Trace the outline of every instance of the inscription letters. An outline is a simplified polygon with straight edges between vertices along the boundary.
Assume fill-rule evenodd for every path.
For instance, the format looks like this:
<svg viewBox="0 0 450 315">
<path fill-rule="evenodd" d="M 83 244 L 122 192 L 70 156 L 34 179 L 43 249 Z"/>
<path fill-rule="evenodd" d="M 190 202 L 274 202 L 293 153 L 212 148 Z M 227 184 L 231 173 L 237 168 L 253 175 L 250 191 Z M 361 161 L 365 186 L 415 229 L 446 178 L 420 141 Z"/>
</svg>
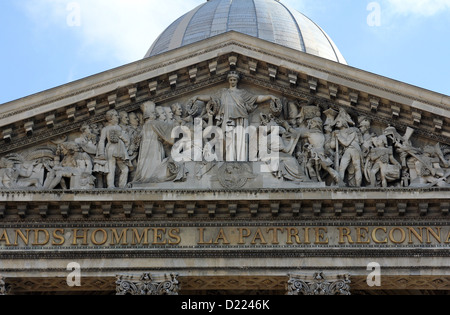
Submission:
<svg viewBox="0 0 450 315">
<path fill-rule="evenodd" d="M 228 227 L 140 227 L 118 228 L 114 227 L 94 228 L 60 228 L 48 229 L 44 228 L 16 229 L 10 228 L 4 229 L 0 228 L 0 250 L 11 248 L 42 248 L 77 247 L 81 248 L 92 247 L 121 247 L 125 246 L 148 247 L 159 247 L 163 246 L 176 247 L 193 247 L 218 246 L 232 247 L 253 246 L 289 247 L 314 245 L 343 246 L 356 245 L 360 246 L 369 245 L 389 246 L 408 245 L 443 245 L 450 244 L 450 228 L 446 226 L 436 227 L 426 226 L 406 226 L 398 227 L 394 226 L 338 227 L 292 226 L 280 227 Z"/>
</svg>

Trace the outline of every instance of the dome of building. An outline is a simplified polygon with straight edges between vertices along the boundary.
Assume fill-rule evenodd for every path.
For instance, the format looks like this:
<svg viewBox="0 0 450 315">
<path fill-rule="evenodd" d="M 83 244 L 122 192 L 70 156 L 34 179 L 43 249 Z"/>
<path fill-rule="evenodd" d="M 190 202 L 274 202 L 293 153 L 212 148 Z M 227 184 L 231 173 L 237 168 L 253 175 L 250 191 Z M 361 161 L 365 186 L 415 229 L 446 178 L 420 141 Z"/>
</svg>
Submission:
<svg viewBox="0 0 450 315">
<path fill-rule="evenodd" d="M 290 8 L 278 0 L 208 0 L 191 11 L 180 17 L 167 28 L 152 45 L 145 57 L 150 57 L 212 37 L 230 31 L 236 31 L 287 47 L 341 63 L 346 64 L 345 59 L 331 39 L 321 28 L 307 17 L 299 12 Z"/>
</svg>

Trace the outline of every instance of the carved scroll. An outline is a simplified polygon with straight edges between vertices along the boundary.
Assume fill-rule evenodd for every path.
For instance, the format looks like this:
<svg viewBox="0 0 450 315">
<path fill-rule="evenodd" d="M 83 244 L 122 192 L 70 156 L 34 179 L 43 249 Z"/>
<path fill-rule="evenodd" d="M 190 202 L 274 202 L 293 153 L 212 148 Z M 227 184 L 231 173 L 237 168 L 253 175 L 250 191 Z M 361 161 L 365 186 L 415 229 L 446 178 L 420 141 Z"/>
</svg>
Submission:
<svg viewBox="0 0 450 315">
<path fill-rule="evenodd" d="M 176 274 L 170 274 L 170 278 L 165 275 L 159 280 L 154 276 L 152 277 L 149 273 L 145 273 L 140 276 L 130 275 L 118 275 L 116 283 L 116 295 L 178 295 L 179 289 L 179 284 Z"/>
<path fill-rule="evenodd" d="M 325 279 L 323 274 L 324 273 L 320 272 L 315 274 L 312 278 L 290 275 L 290 278 L 288 282 L 288 295 L 351 295 L 350 290 L 350 276 L 348 275 L 339 276 L 332 279 Z"/>
<path fill-rule="evenodd" d="M 0 277 L 0 296 L 3 296 L 8 295 L 9 291 L 10 291 L 10 287 L 6 284 L 5 280 L 1 275 Z"/>
</svg>

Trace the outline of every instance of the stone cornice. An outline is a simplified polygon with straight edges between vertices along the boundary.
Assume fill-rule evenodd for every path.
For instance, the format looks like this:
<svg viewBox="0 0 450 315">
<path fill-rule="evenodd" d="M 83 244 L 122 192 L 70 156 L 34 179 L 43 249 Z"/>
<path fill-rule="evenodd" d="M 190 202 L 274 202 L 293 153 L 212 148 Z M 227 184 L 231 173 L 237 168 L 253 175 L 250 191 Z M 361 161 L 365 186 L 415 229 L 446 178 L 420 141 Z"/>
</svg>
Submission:
<svg viewBox="0 0 450 315">
<path fill-rule="evenodd" d="M 211 190 L 147 189 L 120 189 L 70 190 L 55 190 L 47 191 L 31 189 L 15 190 L 2 190 L 0 196 L 0 202 L 23 202 L 56 201 L 60 202 L 69 201 L 73 202 L 90 201 L 111 201 L 113 196 L 115 201 L 133 200 L 138 201 L 184 201 L 201 200 L 205 201 L 236 200 L 285 200 L 289 199 L 308 200 L 369 200 L 374 199 L 391 200 L 428 200 L 437 199 L 450 201 L 450 188 L 388 188 L 384 189 L 378 188 L 347 188 L 328 187 L 324 188 L 274 189 L 251 189 L 229 190 Z"/>
<path fill-rule="evenodd" d="M 353 114 L 364 115 L 372 120 L 386 125 L 390 125 L 394 126 L 400 130 L 406 130 L 407 127 L 412 127 L 415 131 L 415 133 L 434 141 L 446 143 L 449 141 L 449 137 L 437 133 L 433 133 L 427 128 L 420 129 L 415 126 L 413 120 L 406 124 L 404 121 L 394 120 L 393 119 L 372 111 L 368 108 L 361 109 L 348 105 L 337 104 L 331 100 L 319 96 L 306 93 L 299 90 L 286 87 L 280 84 L 251 77 L 245 77 L 242 82 L 249 82 L 275 91 L 282 92 L 283 95 L 295 98 L 301 98 L 311 100 L 315 100 L 319 103 L 331 108 L 338 110 L 341 107 L 345 107 L 348 112 Z"/>
<path fill-rule="evenodd" d="M 50 129 L 48 128 L 37 130 L 32 136 L 24 137 L 17 139 L 10 143 L 0 147 L 0 153 L 6 153 L 24 147 L 60 136 L 61 136 L 70 132 L 74 132 L 79 131 L 82 125 L 104 121 L 104 114 L 105 110 L 91 116 L 86 117 L 82 120 L 77 120 L 73 121 L 67 120 L 57 125 Z M 154 102 L 163 102 L 169 99 L 178 97 L 185 93 L 195 91 L 223 81 L 225 77 L 224 75 L 216 75 L 215 77 L 202 80 L 193 84 L 188 87 L 179 88 L 175 91 L 170 90 L 159 94 L 151 98 Z M 129 111 L 138 109 L 140 105 L 150 98 L 147 96 L 134 102 L 129 102 L 115 108 Z"/>
<path fill-rule="evenodd" d="M 320 219 L 338 223 L 347 220 L 398 220 L 407 220 L 415 217 L 417 221 L 433 219 L 437 223 L 447 223 L 450 206 L 450 189 L 438 188 L 430 189 L 342 189 L 329 187 L 318 189 L 267 189 L 230 191 L 222 190 L 205 191 L 155 190 L 115 189 L 111 190 L 103 189 L 91 191 L 49 191 L 27 190 L 2 191 L 0 198 L 0 223 L 14 222 L 18 219 L 36 222 L 50 223 L 62 218 L 84 222 L 101 222 L 105 220 L 109 222 L 116 220 L 126 221 L 151 219 L 159 222 L 183 220 L 232 220 L 248 219 L 257 220 L 273 220 Z"/>
<path fill-rule="evenodd" d="M 249 44 L 235 43 L 236 46 L 246 50 L 256 52 L 261 59 L 284 67 L 292 69 L 286 62 L 299 66 L 298 70 L 309 69 L 306 73 L 339 85 L 344 84 L 335 80 L 338 78 L 358 84 L 360 87 L 354 86 L 352 87 L 358 90 L 362 90 L 368 92 L 367 88 L 372 88 L 381 91 L 391 93 L 413 101 L 410 105 L 414 106 L 414 101 L 420 102 L 443 109 L 446 113 L 446 117 L 450 117 L 450 97 L 446 95 L 441 94 L 427 90 L 398 81 L 384 77 L 355 68 L 337 63 L 304 53 L 298 52 L 293 55 L 298 55 L 299 59 L 292 59 L 293 54 L 282 54 L 249 46 Z M 264 56 L 270 57 L 270 59 L 264 58 Z"/>
<path fill-rule="evenodd" d="M 438 251 L 434 248 L 428 249 L 421 248 L 415 249 L 394 250 L 390 249 L 384 250 L 377 249 L 371 250 L 349 250 L 340 248 L 338 249 L 319 249 L 316 247 L 309 250 L 302 249 L 298 250 L 263 250 L 259 249 L 251 250 L 225 250 L 221 249 L 211 250 L 202 250 L 201 253 L 197 250 L 151 250 L 105 251 L 95 251 L 95 250 L 75 252 L 3 252 L 1 256 L 5 259 L 82 259 L 89 256 L 92 259 L 155 258 L 169 258 L 173 259 L 186 258 L 257 258 L 274 258 L 297 259 L 307 257 L 317 257 L 362 258 L 367 257 L 388 258 L 393 257 L 402 258 L 415 256 L 423 258 L 432 257 L 450 257 L 450 250 L 444 249 Z"/>
<path fill-rule="evenodd" d="M 238 33 L 231 32 L 151 58 L 142 60 L 46 91 L 0 106 L 0 127 L 33 120 L 41 114 L 40 121 L 54 116 L 52 112 L 85 103 L 94 99 L 103 98 L 122 89 L 141 84 L 137 91 L 141 96 L 140 101 L 123 103 L 120 107 L 125 109 L 136 108 L 137 104 L 149 98 L 156 101 L 164 101 L 213 84 L 222 74 L 201 78 L 193 84 L 175 88 L 175 90 L 152 96 L 148 88 L 148 80 L 161 80 L 161 77 L 211 60 L 215 60 L 228 54 L 239 54 L 246 58 L 255 58 L 259 61 L 323 81 L 331 85 L 336 85 L 375 97 L 389 100 L 416 110 L 418 114 L 427 112 L 432 117 L 441 117 L 440 121 L 434 123 L 436 128 L 446 127 L 445 120 L 450 118 L 450 97 L 422 89 L 344 65 L 325 60 L 321 58 L 299 52 Z M 14 140 L 5 152 L 46 139 L 52 135 L 59 135 L 65 130 L 75 130 L 81 124 L 80 120 L 68 121 L 57 123 L 48 130 L 36 130 L 36 135 Z M 448 140 L 449 133 L 437 135 L 435 140 L 442 141 Z M 83 118 L 87 121 L 98 121 L 102 112 L 91 117 Z M 394 121 L 394 124 L 405 126 L 401 121 Z M 4 136 L 10 137 L 5 128 Z M 291 87 L 298 94 L 299 89 Z M 347 102 L 338 102 L 339 106 Z M 319 99 L 325 96 L 318 94 Z M 420 120 L 417 115 L 413 117 Z M 430 129 L 424 133 L 430 133 Z"/>
</svg>

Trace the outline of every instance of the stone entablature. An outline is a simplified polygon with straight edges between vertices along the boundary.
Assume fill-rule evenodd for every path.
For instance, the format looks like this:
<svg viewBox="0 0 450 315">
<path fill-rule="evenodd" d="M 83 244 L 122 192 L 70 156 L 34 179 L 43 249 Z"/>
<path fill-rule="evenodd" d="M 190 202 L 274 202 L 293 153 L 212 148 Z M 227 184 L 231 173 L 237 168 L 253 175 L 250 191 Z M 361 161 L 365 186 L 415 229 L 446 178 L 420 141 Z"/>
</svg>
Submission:
<svg viewBox="0 0 450 315">
<path fill-rule="evenodd" d="M 313 221 L 297 222 L 280 220 L 272 223 L 247 223 L 239 222 L 231 223 L 215 221 L 213 226 L 204 222 L 179 224 L 175 222 L 141 223 L 134 222 L 97 224 L 93 223 L 73 224 L 30 224 L 26 228 L 5 226 L 0 228 L 0 249 L 4 255 L 19 254 L 21 250 L 48 252 L 70 251 L 74 254 L 88 249 L 94 254 L 102 250 L 109 250 L 113 253 L 122 250 L 139 250 L 153 252 L 163 249 L 172 249 L 172 254 L 183 255 L 184 251 L 188 257 L 195 249 L 214 250 L 220 248 L 231 252 L 241 250 L 241 255 L 257 255 L 254 250 L 260 250 L 262 258 L 267 250 L 273 250 L 273 256 L 277 256 L 279 251 L 285 252 L 292 251 L 292 256 L 297 251 L 314 249 L 318 252 L 326 252 L 341 246 L 346 250 L 360 251 L 360 255 L 364 255 L 365 251 L 386 250 L 393 248 L 414 251 L 410 246 L 423 249 L 424 255 L 427 249 L 438 250 L 448 254 L 448 249 L 450 242 L 450 228 L 444 224 L 437 222 L 423 222 L 415 223 L 405 221 L 394 224 L 385 221 L 375 222 L 328 222 L 324 224 Z M 160 253 L 161 256 L 172 255 L 168 253 Z M 213 255 L 220 256 L 221 252 Z"/>
<path fill-rule="evenodd" d="M 284 277 L 302 268 L 318 273 L 318 261 L 328 271 L 357 271 L 359 283 L 367 260 L 376 258 L 384 261 L 391 272 L 428 272 L 432 280 L 440 284 L 441 276 L 449 272 L 444 260 L 449 257 L 450 159 L 449 98 L 361 71 L 304 54 L 293 55 L 291 50 L 274 46 L 240 34 L 228 33 L 197 44 L 198 52 L 182 49 L 145 60 L 2 106 L 0 121 L 3 131 L 3 141 L 0 145 L 0 233 L 1 271 L 15 281 L 45 272 L 61 275 L 60 261 L 87 260 L 89 275 L 117 275 L 119 271 L 135 273 L 164 269 L 185 272 L 181 279 L 195 278 L 194 272 L 207 275 L 245 276 L 249 272 L 266 274 L 269 269 Z M 223 137 L 223 160 L 211 160 L 214 137 L 198 142 L 183 136 L 176 139 L 170 135 L 175 128 L 203 136 L 212 128 Z M 272 133 L 279 142 L 267 142 L 277 158 L 265 158 L 256 138 L 237 130 L 252 125 L 262 138 Z M 176 160 L 175 154 L 192 151 L 187 160 Z M 243 269 L 241 258 L 254 264 Z M 148 285 L 152 280 L 144 275 L 143 281 Z"/>
<path fill-rule="evenodd" d="M 79 260 L 90 259 L 126 259 L 153 258 L 165 259 L 236 258 L 286 259 L 335 257 L 340 258 L 411 258 L 448 257 L 450 253 L 450 229 L 447 218 L 429 218 L 407 217 L 401 219 L 392 217 L 375 218 L 343 218 L 323 217 L 319 218 L 257 217 L 213 218 L 207 217 L 183 218 L 176 215 L 169 218 L 97 219 L 78 216 L 70 220 L 36 219 L 23 224 L 12 221 L 0 222 L 0 252 L 4 260 L 3 269 L 13 260 L 28 259 L 34 258 Z"/>
</svg>

